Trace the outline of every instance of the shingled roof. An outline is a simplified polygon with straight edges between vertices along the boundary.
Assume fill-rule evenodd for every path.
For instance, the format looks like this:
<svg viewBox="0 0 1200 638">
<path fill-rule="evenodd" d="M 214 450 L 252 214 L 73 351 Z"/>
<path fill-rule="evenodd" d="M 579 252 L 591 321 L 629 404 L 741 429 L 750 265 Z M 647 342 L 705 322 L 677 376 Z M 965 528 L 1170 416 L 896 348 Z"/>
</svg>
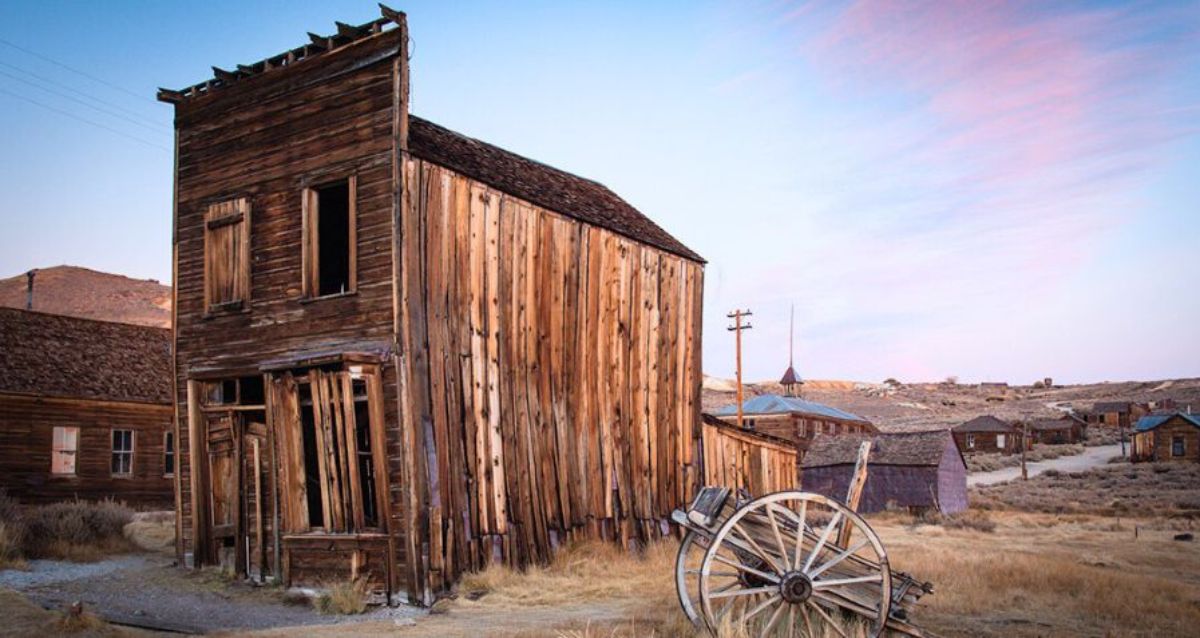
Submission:
<svg viewBox="0 0 1200 638">
<path fill-rule="evenodd" d="M 883 433 L 870 436 L 854 435 L 819 435 L 815 437 L 803 459 L 804 468 L 856 463 L 859 448 L 862 442 L 869 439 L 872 443 L 868 459 L 868 465 L 938 466 L 948 446 L 953 444 L 947 429 L 906 433 Z"/>
<path fill-rule="evenodd" d="M 168 404 L 172 401 L 171 332 L 166 329 L 84 319 L 0 307 L 0 391 L 50 396 L 158 403 Z"/>
<path fill-rule="evenodd" d="M 982 415 L 953 428 L 953 432 L 989 432 L 1010 433 L 1015 431 L 1014 425 L 1009 423 L 991 415 Z"/>
<path fill-rule="evenodd" d="M 424 160 L 446 167 L 520 199 L 656 247 L 697 262 L 704 260 L 604 185 L 572 174 L 450 130 L 422 118 L 409 116 L 409 149 L 412 154 Z"/>
</svg>

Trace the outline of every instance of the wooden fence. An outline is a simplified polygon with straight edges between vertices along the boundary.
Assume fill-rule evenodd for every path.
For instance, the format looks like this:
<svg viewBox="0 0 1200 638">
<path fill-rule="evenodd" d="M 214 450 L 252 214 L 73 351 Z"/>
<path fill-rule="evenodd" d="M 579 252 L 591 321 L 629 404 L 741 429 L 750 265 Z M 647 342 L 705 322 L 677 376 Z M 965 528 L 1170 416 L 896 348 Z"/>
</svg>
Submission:
<svg viewBox="0 0 1200 638">
<path fill-rule="evenodd" d="M 742 429 L 710 415 L 704 415 L 702 429 L 703 476 L 705 485 L 745 489 L 755 496 L 790 489 L 797 489 L 799 485 L 797 459 L 797 453 L 794 444 L 784 439 Z"/>
</svg>

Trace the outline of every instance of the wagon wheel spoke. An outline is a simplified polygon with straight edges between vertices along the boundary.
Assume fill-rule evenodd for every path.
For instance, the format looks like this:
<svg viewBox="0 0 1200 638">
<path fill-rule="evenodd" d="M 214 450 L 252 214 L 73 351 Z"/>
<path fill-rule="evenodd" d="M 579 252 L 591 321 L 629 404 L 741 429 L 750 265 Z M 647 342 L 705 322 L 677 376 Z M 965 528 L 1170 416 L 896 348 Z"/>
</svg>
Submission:
<svg viewBox="0 0 1200 638">
<path fill-rule="evenodd" d="M 774 598 L 779 601 L 774 612 L 769 618 L 767 623 L 760 634 L 760 638 L 765 638 L 770 635 L 770 633 L 781 617 L 785 607 L 792 608 L 792 606 L 784 603 L 781 597 L 777 596 Z"/>
<path fill-rule="evenodd" d="M 802 501 L 800 507 L 800 511 L 797 522 L 797 528 L 793 569 L 799 569 L 801 565 L 804 538 L 806 529 L 807 501 Z"/>
<path fill-rule="evenodd" d="M 781 602 L 782 598 L 777 594 L 772 594 L 764 601 L 760 603 L 752 610 L 745 614 L 742 621 L 748 621 L 777 602 Z"/>
<path fill-rule="evenodd" d="M 747 543 L 752 549 L 754 553 L 759 555 L 770 567 L 780 573 L 786 572 L 788 570 L 780 567 L 773 556 L 761 548 L 757 542 L 736 522 L 733 528 Z"/>
<path fill-rule="evenodd" d="M 709 598 L 721 598 L 739 596 L 750 596 L 758 594 L 777 591 L 778 588 L 774 586 L 765 586 L 767 587 L 745 588 L 736 590 L 717 592 L 715 591 L 708 594 Z"/>
<path fill-rule="evenodd" d="M 829 588 L 859 583 L 882 582 L 883 578 L 880 574 L 865 576 L 840 579 L 822 580 L 813 581 L 812 588 L 815 590 L 825 589 Z"/>
<path fill-rule="evenodd" d="M 827 524 L 808 558 L 801 571 L 808 572 L 817 557 L 825 546 L 832 532 L 841 520 L 843 514 L 839 509 L 833 516 Z"/>
<path fill-rule="evenodd" d="M 807 605 L 803 605 L 801 609 L 806 628 L 807 636 L 810 638 L 817 638 L 812 625 L 811 617 L 808 611 Z"/>
<path fill-rule="evenodd" d="M 775 505 L 772 503 L 768 503 L 766 508 L 767 514 L 777 545 L 779 551 L 779 555 L 784 564 L 784 571 L 788 570 L 790 566 L 788 556 L 788 552 L 784 543 L 780 528 L 775 516 Z"/>
<path fill-rule="evenodd" d="M 820 605 L 815 603 L 810 600 L 806 604 L 806 606 L 811 606 L 823 619 L 827 625 L 837 633 L 844 638 L 847 638 L 847 635 L 841 627 Z"/>
<path fill-rule="evenodd" d="M 788 638 L 795 638 L 796 628 L 796 619 L 795 614 L 796 606 L 788 604 L 788 619 L 787 623 L 788 631 Z"/>
<path fill-rule="evenodd" d="M 830 560 L 808 573 L 809 577 L 814 579 L 822 573 L 845 560 L 845 559 L 861 550 L 871 543 L 869 539 L 865 539 L 846 549 Z"/>
<path fill-rule="evenodd" d="M 724 563 L 746 573 L 752 574 L 773 583 L 779 583 L 779 577 L 745 565 L 718 554 L 714 556 L 714 560 Z M 717 574 L 710 571 L 710 575 L 715 575 Z"/>
</svg>

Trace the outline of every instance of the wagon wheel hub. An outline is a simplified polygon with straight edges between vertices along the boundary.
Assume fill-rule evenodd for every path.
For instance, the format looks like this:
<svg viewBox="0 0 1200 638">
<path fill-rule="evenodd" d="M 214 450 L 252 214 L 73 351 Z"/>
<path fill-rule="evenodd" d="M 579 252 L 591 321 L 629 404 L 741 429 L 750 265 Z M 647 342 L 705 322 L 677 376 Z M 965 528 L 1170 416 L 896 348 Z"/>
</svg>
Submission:
<svg viewBox="0 0 1200 638">
<path fill-rule="evenodd" d="M 793 571 L 785 574 L 780 582 L 780 594 L 785 601 L 791 604 L 800 604 L 806 602 L 811 596 L 813 591 L 812 582 L 805 574 L 799 571 Z"/>
</svg>

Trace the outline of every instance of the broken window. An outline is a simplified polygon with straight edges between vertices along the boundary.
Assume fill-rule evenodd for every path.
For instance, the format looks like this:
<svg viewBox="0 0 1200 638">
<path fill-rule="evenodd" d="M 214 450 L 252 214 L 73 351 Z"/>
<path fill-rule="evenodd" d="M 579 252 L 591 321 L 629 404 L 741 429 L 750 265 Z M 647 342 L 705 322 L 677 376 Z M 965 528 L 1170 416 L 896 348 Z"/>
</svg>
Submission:
<svg viewBox="0 0 1200 638">
<path fill-rule="evenodd" d="M 356 373 L 313 369 L 297 383 L 298 423 L 284 431 L 284 447 L 290 451 L 288 482 L 304 492 L 293 494 L 296 515 L 290 517 L 292 530 L 299 532 L 312 530 L 339 533 L 378 529 L 383 526 L 383 495 L 379 487 L 380 462 L 376 456 L 380 451 L 377 437 L 381 435 L 372 413 L 368 379 Z"/>
<path fill-rule="evenodd" d="M 966 444 L 967 448 L 972 449 L 975 447 L 975 434 L 966 434 Z"/>
<path fill-rule="evenodd" d="M 164 434 L 163 452 L 164 456 L 164 469 L 163 474 L 168 477 L 174 475 L 175 469 L 175 445 L 174 432 L 167 430 Z"/>
<path fill-rule="evenodd" d="M 75 474 L 79 427 L 53 427 L 51 473 L 61 475 L 71 475 Z"/>
<path fill-rule="evenodd" d="M 125 429 L 113 429 L 112 434 L 111 474 L 115 476 L 127 476 L 132 474 L 134 443 L 134 431 Z"/>
<path fill-rule="evenodd" d="M 356 286 L 356 179 L 352 177 L 304 190 L 303 199 L 303 291 L 307 298 L 342 294 L 354 291 Z"/>
<path fill-rule="evenodd" d="M 205 213 L 204 240 L 204 285 L 205 307 L 208 312 L 241 309 L 249 299 L 250 277 L 250 250 L 249 241 L 250 207 L 248 198 L 239 198 L 210 205 Z"/>
</svg>

